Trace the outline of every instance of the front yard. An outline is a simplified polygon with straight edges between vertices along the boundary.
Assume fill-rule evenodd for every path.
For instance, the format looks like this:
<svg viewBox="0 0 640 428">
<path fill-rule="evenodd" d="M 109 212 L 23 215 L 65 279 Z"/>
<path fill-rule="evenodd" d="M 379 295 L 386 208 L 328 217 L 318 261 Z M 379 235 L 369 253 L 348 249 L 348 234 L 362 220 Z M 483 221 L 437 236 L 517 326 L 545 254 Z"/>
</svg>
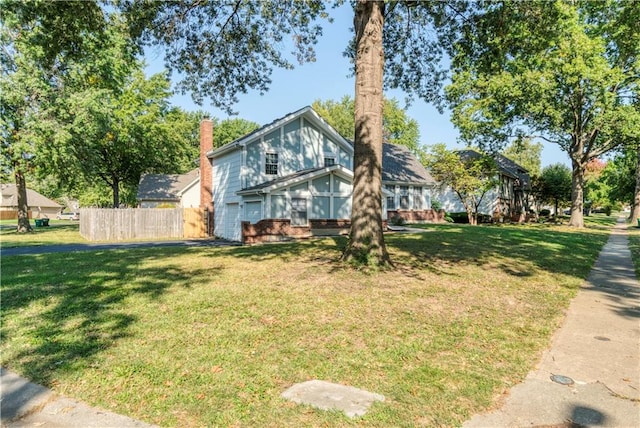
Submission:
<svg viewBox="0 0 640 428">
<path fill-rule="evenodd" d="M 30 221 L 34 232 L 26 234 L 19 234 L 16 232 L 17 224 L 17 220 L 4 220 L 0 222 L 0 242 L 3 248 L 19 247 L 26 246 L 34 246 L 77 243 L 84 243 L 88 242 L 79 234 L 79 222 L 77 221 L 50 219 L 48 227 L 34 227 L 34 220 Z"/>
<path fill-rule="evenodd" d="M 608 229 L 601 227 L 578 231 L 563 227 L 539 226 L 470 227 L 466 225 L 425 226 L 425 233 L 388 235 L 387 242 L 397 267 L 390 272 L 368 273 L 346 268 L 336 262 L 346 241 L 342 238 L 252 247 L 204 248 L 156 248 L 34 256 L 2 257 L 2 365 L 62 393 L 101 407 L 164 426 L 458 426 L 473 414 L 488 407 L 533 367 L 607 238 Z M 377 404 L 361 419 L 351 420 L 341 414 L 300 407 L 284 400 L 279 396 L 291 384 L 316 378 L 382 393 L 387 401 Z"/>
</svg>

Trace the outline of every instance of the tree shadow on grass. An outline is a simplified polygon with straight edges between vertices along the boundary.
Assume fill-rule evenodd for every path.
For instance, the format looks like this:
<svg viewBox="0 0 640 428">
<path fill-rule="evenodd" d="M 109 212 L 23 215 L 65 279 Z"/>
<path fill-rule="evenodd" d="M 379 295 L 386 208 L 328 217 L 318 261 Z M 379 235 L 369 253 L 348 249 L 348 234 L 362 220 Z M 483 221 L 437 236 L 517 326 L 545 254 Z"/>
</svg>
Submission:
<svg viewBox="0 0 640 428">
<path fill-rule="evenodd" d="M 159 299 L 171 287 L 193 287 L 219 272 L 214 268 L 205 267 L 194 269 L 171 263 L 171 256 L 178 251 L 183 255 L 186 249 L 164 248 L 150 248 L 126 251 L 81 252 L 24 257 L 20 256 L 3 258 L 2 281 L 2 316 L 3 365 L 14 367 L 24 376 L 46 386 L 50 386 L 58 373 L 77 370 L 90 364 L 91 357 L 115 345 L 119 339 L 129 336 L 131 328 L 139 319 L 127 306 L 127 299 L 143 296 L 151 300 Z"/>
<path fill-rule="evenodd" d="M 409 264 L 413 267 L 430 271 L 436 274 L 455 274 L 455 269 L 442 269 L 438 267 L 444 262 L 449 268 L 459 263 L 496 267 L 513 277 L 525 278 L 534 274 L 531 265 L 553 274 L 561 274 L 585 278 L 607 239 L 607 235 L 565 232 L 543 228 L 494 227 L 459 225 L 439 225 L 428 229 L 422 234 L 409 235 L 397 234 L 389 237 L 388 243 L 403 253 L 411 256 L 407 258 Z M 519 260 L 526 263 L 517 264 Z"/>
<path fill-rule="evenodd" d="M 392 233 L 385 235 L 394 263 L 411 269 L 400 269 L 407 275 L 418 275 L 420 271 L 427 271 L 437 275 L 455 275 L 455 264 L 463 263 L 497 268 L 514 277 L 524 279 L 535 274 L 533 267 L 555 274 L 574 276 L 585 279 L 607 239 L 607 235 L 585 231 L 564 231 L 549 227 L 447 225 L 425 225 L 425 233 Z M 328 273 L 345 266 L 338 261 L 347 244 L 347 237 L 332 237 L 328 238 L 237 247 L 228 250 L 235 257 L 249 258 L 258 262 L 274 259 L 286 259 L 306 254 L 330 266 Z M 520 260 L 527 263 L 516 263 Z"/>
<path fill-rule="evenodd" d="M 255 261 L 266 261 L 274 259 L 284 260 L 306 254 L 318 257 L 328 262 L 337 262 L 342 253 L 346 247 L 347 238 L 343 236 L 334 236 L 332 237 L 314 238 L 306 240 L 241 246 L 229 248 L 228 251 L 234 256 L 244 258 L 248 258 Z"/>
</svg>

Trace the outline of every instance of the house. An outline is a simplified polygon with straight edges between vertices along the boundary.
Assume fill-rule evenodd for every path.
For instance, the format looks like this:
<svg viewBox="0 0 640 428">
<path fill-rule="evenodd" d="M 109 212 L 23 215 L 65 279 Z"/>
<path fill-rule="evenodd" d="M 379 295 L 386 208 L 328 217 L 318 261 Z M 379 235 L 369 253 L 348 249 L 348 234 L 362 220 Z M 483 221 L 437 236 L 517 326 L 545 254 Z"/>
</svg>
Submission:
<svg viewBox="0 0 640 428">
<path fill-rule="evenodd" d="M 247 243 L 348 232 L 350 224 L 353 175 L 353 144 L 342 136 L 310 107 L 305 107 L 270 123 L 224 146 L 213 149 L 211 121 L 203 121 L 201 125 L 201 153 L 202 201 L 214 214 L 213 222 L 215 236 Z M 385 144 L 383 166 L 383 217 L 387 218 L 387 207 L 393 214 L 426 220 L 438 220 L 431 209 L 431 190 L 436 183 L 425 169 L 406 148 Z"/>
<path fill-rule="evenodd" d="M 519 222 L 524 221 L 528 210 L 527 196 L 531 189 L 530 177 L 527 170 L 510 159 L 500 154 L 491 155 L 497 164 L 499 184 L 485 195 L 477 213 L 491 215 L 494 221 L 514 221 Z M 464 212 L 465 208 L 458 197 L 449 187 L 441 190 L 438 195 L 442 208 L 447 212 Z M 462 159 L 475 159 L 482 156 L 478 151 L 468 149 L 457 152 Z"/>
<path fill-rule="evenodd" d="M 29 210 L 29 218 L 55 218 L 63 207 L 56 202 L 31 189 L 27 188 L 27 202 Z M 0 219 L 17 219 L 18 203 L 17 185 L 13 184 L 0 184 Z"/>
<path fill-rule="evenodd" d="M 187 208 L 200 206 L 200 180 L 199 169 L 195 169 L 184 174 L 146 174 L 142 176 L 138 188 L 137 199 L 139 208 L 174 207 L 180 207 Z"/>
</svg>

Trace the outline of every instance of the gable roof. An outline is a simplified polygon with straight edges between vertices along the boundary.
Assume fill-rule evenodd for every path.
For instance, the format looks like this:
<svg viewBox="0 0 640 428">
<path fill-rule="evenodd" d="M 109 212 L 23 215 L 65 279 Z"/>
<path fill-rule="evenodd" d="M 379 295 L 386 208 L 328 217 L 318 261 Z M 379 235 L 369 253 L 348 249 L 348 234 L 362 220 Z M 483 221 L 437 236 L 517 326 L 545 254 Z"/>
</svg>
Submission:
<svg viewBox="0 0 640 428">
<path fill-rule="evenodd" d="M 429 184 L 427 185 L 435 184 L 435 181 L 426 169 L 410 151 L 406 146 L 385 143 L 383 144 L 382 167 L 382 181 L 391 182 L 416 183 Z"/>
<path fill-rule="evenodd" d="M 351 142 L 338 133 L 334 128 L 319 115 L 315 111 L 311 106 L 307 106 L 294 112 L 290 113 L 267 124 L 219 148 L 213 149 L 206 154 L 208 158 L 215 158 L 243 146 L 252 140 L 258 138 L 271 132 L 275 129 L 301 116 L 303 116 L 316 125 L 321 127 L 328 134 L 338 141 L 343 143 L 344 148 L 353 153 L 353 147 Z"/>
<path fill-rule="evenodd" d="M 495 161 L 499 170 L 502 174 L 518 180 L 520 181 L 520 186 L 526 189 L 530 188 L 530 177 L 526 169 L 510 159 L 499 153 L 497 153 L 490 155 Z M 457 152 L 462 159 L 476 159 L 483 155 L 473 149 L 459 150 Z"/>
<path fill-rule="evenodd" d="M 199 179 L 199 169 L 195 169 L 184 174 L 146 174 L 142 176 L 139 184 L 137 196 L 137 200 L 157 200 L 178 201 L 182 193 L 196 181 Z"/>
<path fill-rule="evenodd" d="M 508 158 L 503 155 L 498 153 L 495 157 L 496 162 L 501 169 L 510 173 L 520 180 L 520 184 L 523 188 L 528 189 L 530 188 L 530 177 L 528 172 L 525 168 Z"/>
<path fill-rule="evenodd" d="M 26 190 L 27 194 L 27 203 L 28 207 L 40 207 L 61 208 L 63 206 L 54 201 L 31 189 L 27 188 Z M 0 205 L 3 207 L 17 207 L 18 203 L 17 186 L 14 184 L 0 184 L 1 192 Z"/>
</svg>

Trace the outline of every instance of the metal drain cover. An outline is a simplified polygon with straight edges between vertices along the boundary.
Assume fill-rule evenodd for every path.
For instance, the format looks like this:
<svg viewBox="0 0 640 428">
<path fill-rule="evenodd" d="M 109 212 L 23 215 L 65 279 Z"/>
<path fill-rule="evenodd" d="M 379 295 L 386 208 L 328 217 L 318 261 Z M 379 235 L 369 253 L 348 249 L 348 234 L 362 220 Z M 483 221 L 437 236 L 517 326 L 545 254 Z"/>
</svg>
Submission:
<svg viewBox="0 0 640 428">
<path fill-rule="evenodd" d="M 570 378 L 566 376 L 560 375 L 552 375 L 550 378 L 552 381 L 563 385 L 573 385 L 574 383 L 573 379 Z"/>
</svg>

